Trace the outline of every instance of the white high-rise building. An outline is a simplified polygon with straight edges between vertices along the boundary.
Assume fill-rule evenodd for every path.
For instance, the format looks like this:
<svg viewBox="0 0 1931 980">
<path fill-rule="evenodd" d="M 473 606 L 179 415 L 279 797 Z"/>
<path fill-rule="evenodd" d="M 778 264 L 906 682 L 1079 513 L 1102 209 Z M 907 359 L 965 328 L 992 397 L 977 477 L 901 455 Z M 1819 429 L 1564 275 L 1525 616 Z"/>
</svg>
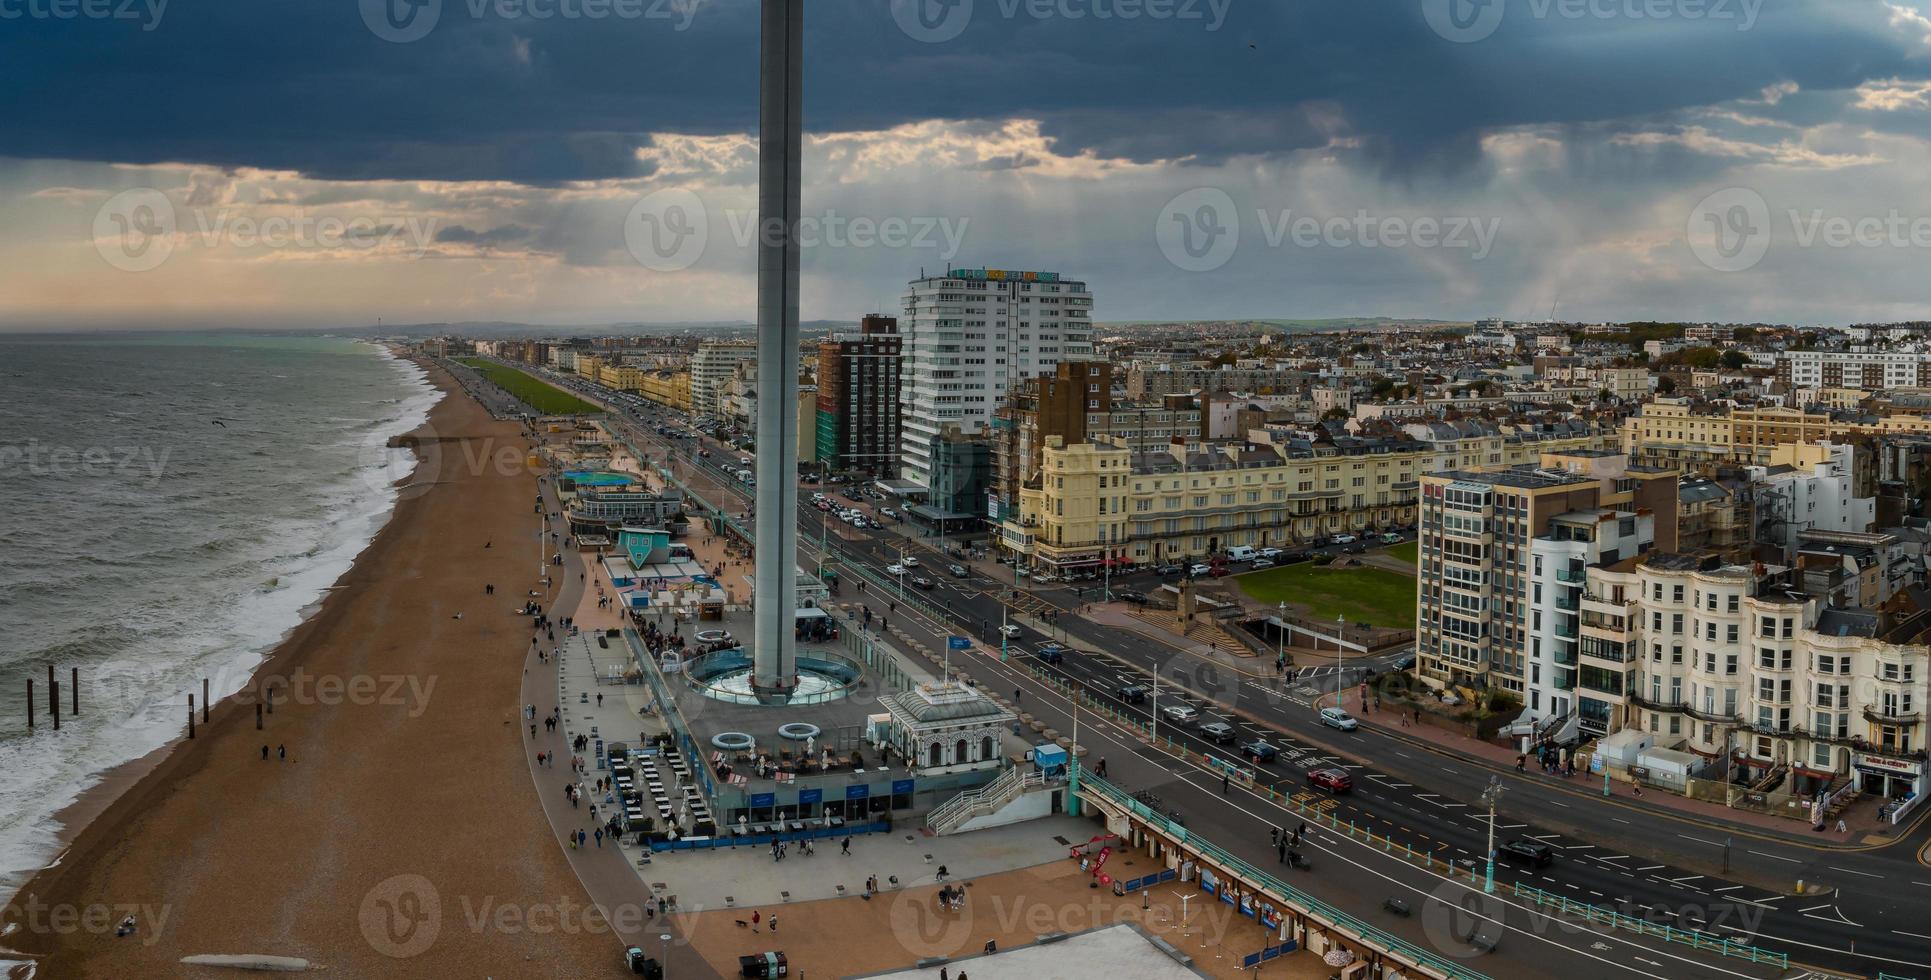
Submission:
<svg viewBox="0 0 1931 980">
<path fill-rule="evenodd" d="M 693 413 L 698 416 L 718 416 L 722 408 L 722 389 L 738 365 L 755 359 L 758 350 L 754 343 L 727 341 L 707 341 L 699 345 L 691 360 L 691 387 Z"/>
<path fill-rule="evenodd" d="M 968 434 L 982 431 L 1016 380 L 1053 371 L 1060 361 L 1092 359 L 1091 295 L 1084 282 L 1065 280 L 1056 273 L 957 268 L 942 275 L 912 280 L 905 295 L 900 329 L 905 338 L 900 401 L 902 411 L 901 478 L 929 487 L 932 473 L 932 440 L 948 425 Z"/>
</svg>

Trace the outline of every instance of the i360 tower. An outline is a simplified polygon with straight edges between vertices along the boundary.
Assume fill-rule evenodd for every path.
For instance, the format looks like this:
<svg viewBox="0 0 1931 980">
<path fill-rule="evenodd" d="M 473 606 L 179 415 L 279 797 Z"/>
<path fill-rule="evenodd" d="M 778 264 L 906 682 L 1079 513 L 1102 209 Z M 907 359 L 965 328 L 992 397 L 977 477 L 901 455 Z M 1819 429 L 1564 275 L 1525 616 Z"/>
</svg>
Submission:
<svg viewBox="0 0 1931 980">
<path fill-rule="evenodd" d="M 767 703 L 783 703 L 797 684 L 795 632 L 797 521 L 797 401 L 792 390 L 798 376 L 800 256 L 796 231 L 801 195 L 802 0 L 762 0 L 760 45 L 761 73 L 758 240 L 757 361 L 761 389 L 757 404 L 756 437 L 759 468 L 756 495 L 753 666 L 752 686 L 757 698 Z"/>
</svg>

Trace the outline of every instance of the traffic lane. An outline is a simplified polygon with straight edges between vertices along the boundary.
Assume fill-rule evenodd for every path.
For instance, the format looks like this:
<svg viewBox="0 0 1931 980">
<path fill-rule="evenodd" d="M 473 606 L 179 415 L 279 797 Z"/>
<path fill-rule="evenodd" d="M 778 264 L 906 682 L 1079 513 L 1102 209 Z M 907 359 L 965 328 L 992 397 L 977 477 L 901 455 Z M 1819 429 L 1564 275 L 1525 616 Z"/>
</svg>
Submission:
<svg viewBox="0 0 1931 980">
<path fill-rule="evenodd" d="M 1169 762 L 1148 774 L 1159 781 L 1147 787 L 1162 795 L 1158 807 L 1177 811 L 1195 831 L 1211 831 L 1217 843 L 1264 867 L 1275 857 L 1268 834 L 1270 828 L 1293 828 L 1300 819 L 1270 800 L 1232 786 L 1226 796 L 1205 807 L 1201 798 L 1213 799 L 1217 777 L 1195 767 Z M 1036 716 L 1063 731 L 1071 731 L 1073 710 L 1050 686 L 1028 681 L 1031 673 L 992 661 L 969 658 L 961 664 L 984 684 L 994 675 L 1033 691 L 1030 705 L 1023 697 L 1020 703 Z M 1133 736 L 1090 712 L 1082 711 L 1081 744 L 1094 745 L 1093 738 L 1128 753 L 1126 765 L 1109 762 L 1109 770 L 1129 789 L 1138 785 L 1123 774 L 1144 772 L 1130 760 L 1147 757 L 1169 758 L 1144 746 Z M 1446 881 L 1369 847 L 1367 859 L 1387 865 L 1374 871 L 1377 877 L 1394 883 L 1403 878 L 1413 906 L 1427 911 Z M 1575 942 L 1588 941 L 1592 946 L 1599 941 L 1585 931 L 1549 922 L 1532 923 L 1526 911 L 1497 908 L 1486 919 L 1500 929 L 1512 917 L 1522 920 L 1509 928 L 1533 939 L 1552 930 L 1573 932 Z M 1335 875 L 1316 875 L 1323 897 L 1360 909 L 1379 903 L 1389 892 L 1370 890 L 1340 897 Z M 1618 961 L 1612 957 L 1574 948 L 1552 937 L 1539 955 L 1580 955 L 1594 963 L 1630 968 L 1636 960 Z M 1343 842 L 1329 830 L 1312 828 L 1303 847 L 1330 851 L 1339 859 Z M 1683 959 L 1668 976 L 1757 976 L 1765 974 L 1704 972 L 1702 965 Z M 1421 934 L 1403 936 L 1412 942 L 1453 954 L 1454 937 L 1431 936 L 1425 928 Z M 1241 801 L 1233 805 L 1247 820 L 1228 820 L 1229 797 Z M 1409 921 L 1392 921 L 1378 924 L 1400 935 Z M 1311 883 L 1284 878 L 1299 888 Z M 1528 958 L 1510 948 L 1511 959 Z M 1362 858 L 1351 854 L 1345 859 L 1356 864 Z M 1640 976 L 1660 975 L 1638 968 Z M 1642 951 L 1655 958 L 1661 953 Z"/>
</svg>

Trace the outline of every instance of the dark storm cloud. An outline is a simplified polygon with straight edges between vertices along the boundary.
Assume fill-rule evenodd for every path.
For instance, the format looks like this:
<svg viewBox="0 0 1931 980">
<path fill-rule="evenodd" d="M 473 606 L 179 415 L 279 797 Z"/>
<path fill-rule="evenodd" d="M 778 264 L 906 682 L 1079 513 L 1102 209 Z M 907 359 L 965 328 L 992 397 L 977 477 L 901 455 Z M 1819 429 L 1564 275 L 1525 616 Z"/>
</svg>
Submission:
<svg viewBox="0 0 1931 980">
<path fill-rule="evenodd" d="M 1872 77 L 1926 78 L 1923 42 L 1891 24 L 1891 11 L 1877 0 L 1786 0 L 1767 4 L 1752 23 L 1557 17 L 1546 4 L 1508 0 L 1508 18 L 1488 39 L 1461 45 L 1436 34 L 1411 0 L 1221 0 L 1223 23 L 1207 0 L 1178 6 L 1199 17 L 1096 19 L 1109 0 L 980 0 L 958 36 L 933 44 L 908 36 L 883 0 L 810 4 L 807 124 L 816 133 L 880 127 L 931 118 L 995 121 L 1020 116 L 1040 119 L 1056 150 L 1140 161 L 1181 158 L 1208 165 L 1239 154 L 1282 154 L 1340 140 L 1389 174 L 1461 171 L 1476 158 L 1482 133 L 1515 126 L 1584 127 L 1622 118 L 1663 118 L 1793 81 L 1806 91 L 1850 88 Z M 291 170 L 329 179 L 506 180 L 534 184 L 646 175 L 634 153 L 656 132 L 743 133 L 756 125 L 756 4 L 750 0 L 638 0 L 635 16 L 593 20 L 508 16 L 478 0 L 441 0 L 435 30 L 404 44 L 377 37 L 354 0 L 267 4 L 175 0 L 156 23 L 15 20 L 0 35 L 0 56 L 17 82 L 0 91 L 0 151 L 13 156 L 141 163 L 173 161 Z"/>
</svg>

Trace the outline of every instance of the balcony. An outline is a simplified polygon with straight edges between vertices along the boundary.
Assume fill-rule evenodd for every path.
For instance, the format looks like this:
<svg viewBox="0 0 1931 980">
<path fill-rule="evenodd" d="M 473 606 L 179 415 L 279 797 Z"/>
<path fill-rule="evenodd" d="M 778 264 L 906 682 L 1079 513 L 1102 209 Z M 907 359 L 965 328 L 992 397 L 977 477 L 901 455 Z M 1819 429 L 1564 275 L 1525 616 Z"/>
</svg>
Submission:
<svg viewBox="0 0 1931 980">
<path fill-rule="evenodd" d="M 1863 717 L 1868 721 L 1875 724 L 1895 726 L 1914 726 L 1918 724 L 1921 716 L 1915 712 L 1904 714 L 1890 714 L 1878 708 L 1867 706 L 1863 711 Z"/>
<path fill-rule="evenodd" d="M 1560 582 L 1582 584 L 1586 582 L 1586 569 L 1573 569 L 1563 568 L 1556 571 L 1556 579 Z"/>
<path fill-rule="evenodd" d="M 1554 601 L 1555 608 L 1565 612 L 1574 613 L 1579 610 L 1579 603 L 1574 597 L 1565 597 L 1558 595 Z"/>
</svg>

